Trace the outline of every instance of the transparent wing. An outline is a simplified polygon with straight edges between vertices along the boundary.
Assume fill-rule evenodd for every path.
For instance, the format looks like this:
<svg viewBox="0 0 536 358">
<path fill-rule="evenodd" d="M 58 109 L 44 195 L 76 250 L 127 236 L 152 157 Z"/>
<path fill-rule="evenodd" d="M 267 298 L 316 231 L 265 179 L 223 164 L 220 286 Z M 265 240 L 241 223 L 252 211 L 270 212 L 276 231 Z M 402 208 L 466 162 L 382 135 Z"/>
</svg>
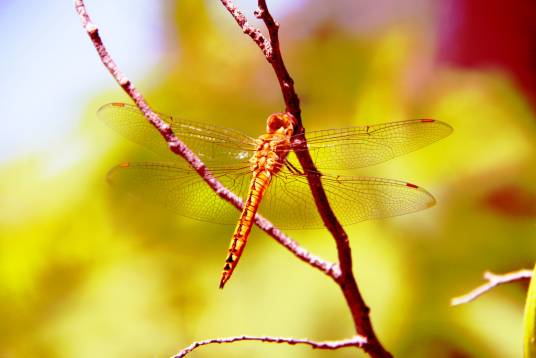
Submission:
<svg viewBox="0 0 536 358">
<path fill-rule="evenodd" d="M 439 121 L 428 119 L 419 119 L 387 123 L 375 125 L 307 132 L 306 137 L 310 153 L 318 169 L 350 169 L 369 166 L 389 160 L 393 158 L 416 150 L 447 136 L 452 132 L 452 128 L 447 124 Z"/>
<path fill-rule="evenodd" d="M 247 161 L 255 149 L 255 139 L 239 131 L 207 124 L 198 123 L 176 118 L 163 114 L 158 115 L 171 126 L 176 136 L 183 142 L 206 163 L 216 163 L 220 165 L 231 164 L 242 161 Z M 109 126 L 127 138 L 171 160 L 177 160 L 177 156 L 170 151 L 165 141 L 146 119 L 137 107 L 121 103 L 111 103 L 100 108 L 97 113 L 98 117 Z"/>
<path fill-rule="evenodd" d="M 233 206 L 218 196 L 197 173 L 186 164 L 181 162 L 171 163 L 140 162 L 138 163 L 124 163 L 113 168 L 108 175 L 108 179 L 112 186 L 138 197 L 147 202 L 160 205 L 168 208 L 180 215 L 199 220 L 223 224 L 229 224 L 236 223 L 240 212 Z M 217 168 L 210 169 L 213 175 L 229 189 L 242 198 L 246 196 L 251 177 L 251 173 L 248 166 L 241 167 L 237 166 L 233 168 L 226 167 L 224 171 Z"/>
<path fill-rule="evenodd" d="M 350 225 L 366 220 L 402 215 L 418 211 L 434 205 L 435 201 L 432 195 L 425 190 L 413 184 L 400 181 L 370 177 L 322 176 L 321 180 L 331 206 L 342 225 Z M 260 206 L 259 212 L 280 228 L 291 229 L 322 228 L 323 224 L 315 205 L 306 177 L 288 172 L 283 172 L 274 177 Z"/>
<path fill-rule="evenodd" d="M 217 196 L 199 176 L 184 163 L 129 163 L 115 167 L 109 174 L 109 180 L 113 185 L 150 202 L 166 206 L 181 215 L 204 221 L 226 224 L 236 223 L 240 213 L 231 205 Z M 349 225 L 368 219 L 394 216 L 414 212 L 433 205 L 434 199 L 428 192 L 409 183 L 385 179 L 364 177 L 341 177 L 323 176 L 322 182 L 335 213 L 343 225 Z M 270 220 L 278 227 L 287 229 L 322 228 L 323 224 L 317 212 L 306 178 L 283 170 L 274 177 L 261 203 L 259 212 Z M 233 168 L 211 168 L 212 173 L 228 188 L 243 199 L 247 195 L 251 174 L 248 167 L 237 167 Z"/>
</svg>

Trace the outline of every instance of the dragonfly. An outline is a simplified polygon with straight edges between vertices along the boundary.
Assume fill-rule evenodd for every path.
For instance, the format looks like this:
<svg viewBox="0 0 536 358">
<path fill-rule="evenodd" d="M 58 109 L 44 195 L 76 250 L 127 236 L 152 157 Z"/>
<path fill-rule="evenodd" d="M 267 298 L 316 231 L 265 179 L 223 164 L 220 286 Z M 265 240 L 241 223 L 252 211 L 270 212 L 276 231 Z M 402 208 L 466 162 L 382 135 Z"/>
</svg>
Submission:
<svg viewBox="0 0 536 358">
<path fill-rule="evenodd" d="M 307 172 L 300 166 L 296 152 L 308 150 L 316 167 L 330 205 L 342 225 L 349 225 L 370 219 L 391 217 L 419 211 L 435 204 L 435 199 L 428 191 L 412 183 L 384 178 L 327 174 L 330 170 L 355 169 L 374 165 L 421 148 L 449 135 L 453 130 L 447 123 L 431 119 L 418 119 L 344 128 L 306 132 L 306 146 L 296 144 L 296 119 L 289 113 L 277 113 L 268 116 L 266 133 L 256 139 L 238 130 L 188 120 L 160 114 L 160 118 L 170 125 L 175 135 L 189 147 L 204 163 L 216 179 L 242 199 L 243 208 L 232 236 L 220 282 L 221 289 L 230 278 L 242 255 L 257 213 L 269 218 L 277 227 L 284 229 L 305 229 L 322 228 L 323 224 L 308 185 Z M 132 141 L 150 149 L 166 161 L 158 162 L 130 162 L 119 164 L 108 173 L 108 180 L 112 185 L 140 198 L 169 208 L 181 215 L 198 220 L 226 224 L 237 223 L 236 208 L 220 198 L 186 162 L 174 154 L 137 107 L 122 103 L 110 103 L 98 109 L 98 117 L 110 127 Z"/>
</svg>

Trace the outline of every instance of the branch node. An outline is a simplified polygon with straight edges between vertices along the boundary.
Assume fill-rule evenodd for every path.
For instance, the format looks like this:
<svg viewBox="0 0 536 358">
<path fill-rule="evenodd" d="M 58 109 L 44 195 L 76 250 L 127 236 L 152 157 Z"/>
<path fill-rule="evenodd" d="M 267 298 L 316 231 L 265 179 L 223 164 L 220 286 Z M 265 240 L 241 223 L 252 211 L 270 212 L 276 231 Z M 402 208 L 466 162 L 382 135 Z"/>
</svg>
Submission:
<svg viewBox="0 0 536 358">
<path fill-rule="evenodd" d="M 118 80 L 119 84 L 123 87 L 128 86 L 130 82 L 128 78 L 126 76 L 122 75 L 121 74 L 118 78 Z"/>
<path fill-rule="evenodd" d="M 88 34 L 92 35 L 98 32 L 98 27 L 92 23 L 88 23 L 85 27 L 86 32 L 88 32 Z"/>
</svg>

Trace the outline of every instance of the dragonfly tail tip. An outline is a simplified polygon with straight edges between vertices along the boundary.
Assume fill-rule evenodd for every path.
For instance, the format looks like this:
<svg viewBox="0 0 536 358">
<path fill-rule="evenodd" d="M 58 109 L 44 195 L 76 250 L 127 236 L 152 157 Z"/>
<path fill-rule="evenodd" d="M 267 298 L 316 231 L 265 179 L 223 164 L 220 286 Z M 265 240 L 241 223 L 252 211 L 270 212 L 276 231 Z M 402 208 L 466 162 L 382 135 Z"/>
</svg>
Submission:
<svg viewBox="0 0 536 358">
<path fill-rule="evenodd" d="M 222 289 L 223 289 L 225 285 L 229 278 L 229 277 L 225 275 L 225 272 L 224 275 L 222 277 L 220 281 L 219 288 Z"/>
</svg>

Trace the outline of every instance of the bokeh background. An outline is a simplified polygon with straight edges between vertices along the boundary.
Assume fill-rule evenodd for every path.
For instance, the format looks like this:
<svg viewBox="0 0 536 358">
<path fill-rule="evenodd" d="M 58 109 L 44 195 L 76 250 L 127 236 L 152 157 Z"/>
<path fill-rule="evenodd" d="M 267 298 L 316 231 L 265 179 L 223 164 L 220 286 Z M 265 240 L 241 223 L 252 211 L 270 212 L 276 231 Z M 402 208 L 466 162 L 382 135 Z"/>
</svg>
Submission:
<svg viewBox="0 0 536 358">
<path fill-rule="evenodd" d="M 245 256 L 225 290 L 216 288 L 232 228 L 178 217 L 164 209 L 135 201 L 110 189 L 104 178 L 109 168 L 122 161 L 152 158 L 152 154 L 120 137 L 96 119 L 95 111 L 104 103 L 128 100 L 100 63 L 69 1 L 55 2 L 1 0 L 0 5 L 0 100 L 2 112 L 0 151 L 0 357 L 167 357 L 195 340 L 244 334 L 304 337 L 320 340 L 350 337 L 355 332 L 339 289 L 326 277 L 296 259 L 260 230 L 254 229 Z M 483 270 L 502 272 L 533 266 L 536 249 L 536 2 L 520 0 L 506 4 L 499 0 L 335 0 L 267 1 L 281 25 L 282 50 L 302 101 L 304 122 L 308 130 L 420 118 L 438 118 L 455 127 L 452 136 L 422 150 L 357 173 L 412 181 L 434 193 L 439 203 L 428 211 L 349 226 L 358 281 L 372 312 L 373 323 L 384 344 L 398 357 L 520 357 L 522 353 L 522 317 L 526 286 L 519 284 L 499 288 L 465 307 L 449 307 L 449 299 L 480 284 Z M 242 130 L 255 136 L 263 132 L 266 116 L 284 108 L 275 77 L 259 51 L 217 1 L 92 0 L 87 5 L 117 63 L 158 111 Z M 194 357 L 365 357 L 355 350 L 314 351 L 309 348 L 250 343 L 201 348 Z M 288 232 L 313 252 L 333 261 L 336 257 L 333 241 L 325 230 Z M 236 2 L 253 19 L 254 0 L 241 0 Z"/>
</svg>

